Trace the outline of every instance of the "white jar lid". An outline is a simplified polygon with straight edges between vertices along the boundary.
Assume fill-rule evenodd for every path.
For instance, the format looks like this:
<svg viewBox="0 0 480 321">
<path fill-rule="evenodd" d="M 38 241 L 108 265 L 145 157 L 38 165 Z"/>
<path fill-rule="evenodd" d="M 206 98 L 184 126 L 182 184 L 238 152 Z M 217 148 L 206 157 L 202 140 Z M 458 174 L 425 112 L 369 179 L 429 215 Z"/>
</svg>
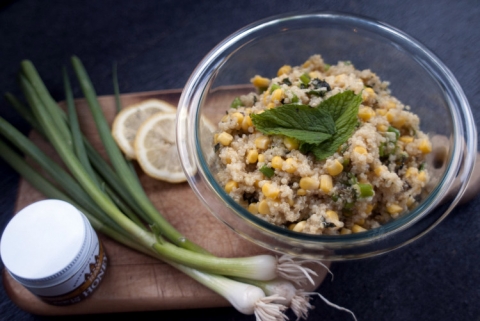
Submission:
<svg viewBox="0 0 480 321">
<path fill-rule="evenodd" d="M 14 216 L 5 229 L 1 239 L 0 249 L 1 257 L 6 267 L 13 276 L 20 281 L 48 279 L 55 278 L 67 272 L 74 262 L 80 258 L 86 250 L 87 228 L 82 214 L 73 206 L 66 202 L 58 200 L 45 200 L 29 205 Z"/>
</svg>

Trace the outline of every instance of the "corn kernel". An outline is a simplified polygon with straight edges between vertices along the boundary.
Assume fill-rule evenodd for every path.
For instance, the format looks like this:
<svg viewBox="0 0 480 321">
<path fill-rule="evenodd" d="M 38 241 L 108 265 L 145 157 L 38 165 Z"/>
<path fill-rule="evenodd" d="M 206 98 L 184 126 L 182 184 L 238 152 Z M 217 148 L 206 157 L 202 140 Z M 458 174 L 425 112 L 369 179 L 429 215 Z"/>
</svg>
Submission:
<svg viewBox="0 0 480 321">
<path fill-rule="evenodd" d="M 348 77 L 344 74 L 340 74 L 340 75 L 335 76 L 335 80 L 334 80 L 336 84 L 340 87 L 344 87 L 346 83 L 346 78 Z"/>
<path fill-rule="evenodd" d="M 399 128 L 400 128 L 405 124 L 406 120 L 405 116 L 404 115 L 401 111 L 395 109 L 387 112 L 386 117 L 387 119 L 394 127 Z"/>
<path fill-rule="evenodd" d="M 431 152 L 432 151 L 432 147 L 431 144 L 428 139 L 423 139 L 420 143 L 418 148 L 422 153 L 427 154 Z"/>
<path fill-rule="evenodd" d="M 297 223 L 293 229 L 293 231 L 298 232 L 302 232 L 304 230 L 306 223 L 306 221 L 299 221 L 301 222 Z"/>
<path fill-rule="evenodd" d="M 365 219 L 362 218 L 362 219 L 357 220 L 355 223 L 361 226 L 365 224 Z"/>
<path fill-rule="evenodd" d="M 250 127 L 253 127 L 253 123 L 251 117 L 247 115 L 248 116 L 245 116 L 242 122 L 242 124 L 241 126 L 244 131 L 247 132 Z"/>
<path fill-rule="evenodd" d="M 401 141 L 405 143 L 409 143 L 413 142 L 414 138 L 411 136 L 402 136 L 398 139 Z"/>
<path fill-rule="evenodd" d="M 221 120 L 221 122 L 225 122 L 229 119 L 229 115 L 224 115 Z"/>
<path fill-rule="evenodd" d="M 296 170 L 298 166 L 296 162 L 293 158 L 287 158 L 283 165 L 283 168 L 285 172 L 290 173 L 294 173 Z"/>
<path fill-rule="evenodd" d="M 219 143 L 225 146 L 231 145 L 230 144 L 233 140 L 233 136 L 226 132 L 222 132 L 222 133 L 218 135 L 217 139 Z"/>
<path fill-rule="evenodd" d="M 277 76 L 280 76 L 284 74 L 288 74 L 292 71 L 292 67 L 289 65 L 285 65 L 280 68 L 279 69 L 277 73 Z"/>
<path fill-rule="evenodd" d="M 258 204 L 256 203 L 250 203 L 248 207 L 248 211 L 252 214 L 258 214 Z"/>
<path fill-rule="evenodd" d="M 362 232 L 367 231 L 366 229 L 356 224 L 354 224 L 351 230 L 352 230 L 353 233 L 358 233 Z"/>
<path fill-rule="evenodd" d="M 389 110 L 386 114 L 387 121 L 391 123 L 393 122 L 391 121 L 393 121 L 395 117 L 394 112 L 390 111 Z"/>
<path fill-rule="evenodd" d="M 265 161 L 265 155 L 263 154 L 259 154 L 258 157 L 258 162 L 264 163 Z"/>
<path fill-rule="evenodd" d="M 291 230 L 293 230 L 296 224 L 297 223 L 292 223 L 288 225 L 288 229 Z"/>
<path fill-rule="evenodd" d="M 255 139 L 255 146 L 260 149 L 266 149 L 270 143 L 270 139 L 266 136 L 260 136 Z"/>
<path fill-rule="evenodd" d="M 281 88 L 274 90 L 271 96 L 271 99 L 274 101 L 281 101 L 284 97 L 284 92 Z"/>
<path fill-rule="evenodd" d="M 364 102 L 368 100 L 376 97 L 376 95 L 373 89 L 369 87 L 366 87 L 362 92 L 362 99 Z"/>
<path fill-rule="evenodd" d="M 392 123 L 393 126 L 397 128 L 401 128 L 405 125 L 406 121 L 406 117 L 402 114 L 400 114 L 398 118 L 395 119 Z"/>
<path fill-rule="evenodd" d="M 387 132 L 388 128 L 389 127 L 383 124 L 379 124 L 378 126 L 377 124 L 377 130 L 380 132 Z"/>
<path fill-rule="evenodd" d="M 376 113 L 382 116 L 385 116 L 387 114 L 387 110 L 385 109 L 378 109 L 377 108 Z"/>
<path fill-rule="evenodd" d="M 368 204 L 366 207 L 365 212 L 367 214 L 371 214 L 373 210 L 374 206 L 372 204 Z"/>
<path fill-rule="evenodd" d="M 320 78 L 318 79 L 322 78 L 322 75 L 317 71 L 313 71 L 309 73 L 309 75 L 311 79 L 318 78 Z"/>
<path fill-rule="evenodd" d="M 300 196 L 304 196 L 306 195 L 306 191 L 303 189 L 301 188 L 297 190 L 297 195 Z"/>
<path fill-rule="evenodd" d="M 272 102 L 268 104 L 266 108 L 268 109 L 272 109 L 275 108 L 275 104 Z"/>
<path fill-rule="evenodd" d="M 232 114 L 231 117 L 233 117 L 237 119 L 237 123 L 236 127 L 237 129 L 241 128 L 243 120 L 244 120 L 244 116 L 243 114 L 239 112 L 236 112 Z"/>
<path fill-rule="evenodd" d="M 288 137 L 284 137 L 283 142 L 287 149 L 289 150 L 298 149 L 299 145 L 299 143 L 297 139 Z"/>
<path fill-rule="evenodd" d="M 426 182 L 427 178 L 425 171 L 421 171 L 418 175 L 418 179 L 422 182 Z"/>
<path fill-rule="evenodd" d="M 272 162 L 272 167 L 276 169 L 282 169 L 283 161 L 283 159 L 279 156 L 274 156 L 272 159 L 271 164 Z"/>
<path fill-rule="evenodd" d="M 392 109 L 396 108 L 396 103 L 392 101 L 389 101 L 387 102 L 382 106 L 387 109 Z"/>
<path fill-rule="evenodd" d="M 265 196 L 269 198 L 274 199 L 278 196 L 280 192 L 279 188 L 275 186 L 268 182 L 262 186 L 262 192 Z"/>
<path fill-rule="evenodd" d="M 320 178 L 320 189 L 325 193 L 329 193 L 333 187 L 332 178 L 330 175 L 321 175 Z"/>
<path fill-rule="evenodd" d="M 399 214 L 403 209 L 402 207 L 396 204 L 392 204 L 392 205 L 387 206 L 387 212 L 392 215 L 397 214 Z"/>
<path fill-rule="evenodd" d="M 301 189 L 307 190 L 311 190 L 316 189 L 319 187 L 319 181 L 311 177 L 304 177 L 300 179 L 299 186 L 300 184 Z"/>
<path fill-rule="evenodd" d="M 367 154 L 367 150 L 364 147 L 360 146 L 356 146 L 354 149 L 354 151 L 355 153 L 364 155 Z"/>
<path fill-rule="evenodd" d="M 414 167 L 409 167 L 406 172 L 405 175 L 406 178 L 408 178 L 412 176 L 417 174 L 418 173 L 418 169 Z"/>
<path fill-rule="evenodd" d="M 303 68 L 307 68 L 311 65 L 311 61 L 309 60 L 308 60 L 304 62 L 302 66 Z"/>
<path fill-rule="evenodd" d="M 326 166 L 326 169 L 328 173 L 332 176 L 335 176 L 340 174 L 343 170 L 343 166 L 338 160 L 334 160 L 334 162 Z"/>
<path fill-rule="evenodd" d="M 268 204 L 266 200 L 263 200 L 258 203 L 258 212 L 263 215 L 270 214 L 270 210 Z"/>
<path fill-rule="evenodd" d="M 290 206 L 293 206 L 294 204 L 294 200 L 292 199 L 288 199 L 288 202 Z"/>
<path fill-rule="evenodd" d="M 214 144 L 217 144 L 218 142 L 218 138 L 219 134 L 217 133 L 215 133 L 214 136 Z"/>
<path fill-rule="evenodd" d="M 247 163 L 252 164 L 257 162 L 258 158 L 258 151 L 256 150 L 249 150 L 247 153 L 246 159 Z"/>
<path fill-rule="evenodd" d="M 343 235 L 351 234 L 352 232 L 351 230 L 346 228 L 342 228 L 340 231 L 340 234 Z"/>
<path fill-rule="evenodd" d="M 382 165 L 380 166 L 379 166 L 374 169 L 374 173 L 378 176 L 382 176 L 380 175 L 387 170 L 386 167 L 387 166 Z"/>
<path fill-rule="evenodd" d="M 326 213 L 327 217 L 331 220 L 338 221 L 339 219 L 337 212 L 336 212 L 332 210 L 327 210 Z"/>
<path fill-rule="evenodd" d="M 358 116 L 365 122 L 369 120 L 376 115 L 375 111 L 370 107 L 363 107 L 359 109 Z"/>
<path fill-rule="evenodd" d="M 254 78 L 251 79 L 251 83 L 256 87 L 261 88 L 265 88 L 269 86 L 270 82 L 271 81 L 267 78 L 262 77 L 258 75 L 255 75 Z"/>
<path fill-rule="evenodd" d="M 228 194 L 229 193 L 233 190 L 237 188 L 238 188 L 238 182 L 231 180 L 227 182 L 225 186 L 225 190 Z"/>
</svg>

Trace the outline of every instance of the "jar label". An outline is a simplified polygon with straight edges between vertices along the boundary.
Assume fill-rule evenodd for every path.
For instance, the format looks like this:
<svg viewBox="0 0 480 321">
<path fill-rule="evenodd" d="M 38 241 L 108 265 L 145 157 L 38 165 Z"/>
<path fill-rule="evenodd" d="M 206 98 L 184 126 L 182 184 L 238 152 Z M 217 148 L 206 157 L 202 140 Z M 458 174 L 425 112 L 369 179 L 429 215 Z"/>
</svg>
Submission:
<svg viewBox="0 0 480 321">
<path fill-rule="evenodd" d="M 107 258 L 102 245 L 99 241 L 97 250 L 94 256 L 94 260 L 90 262 L 80 271 L 79 278 L 74 281 L 75 289 L 65 294 L 54 296 L 36 295 L 46 302 L 55 305 L 67 305 L 79 302 L 89 296 L 98 286 L 104 276 L 107 265 Z"/>
</svg>

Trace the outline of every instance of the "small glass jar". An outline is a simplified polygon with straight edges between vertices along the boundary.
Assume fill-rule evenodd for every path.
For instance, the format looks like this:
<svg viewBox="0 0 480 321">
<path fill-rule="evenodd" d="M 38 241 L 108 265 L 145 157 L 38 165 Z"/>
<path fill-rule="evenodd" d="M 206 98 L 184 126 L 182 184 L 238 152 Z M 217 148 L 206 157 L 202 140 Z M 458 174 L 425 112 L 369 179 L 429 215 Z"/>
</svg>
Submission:
<svg viewBox="0 0 480 321">
<path fill-rule="evenodd" d="M 98 286 L 103 278 L 107 264 L 107 260 L 103 247 L 88 220 L 82 213 L 69 203 L 58 200 L 45 200 L 37 202 L 26 207 L 13 217 L 5 229 L 1 241 L 0 248 L 1 256 L 7 270 L 14 279 L 24 286 L 31 292 L 46 302 L 55 305 L 66 305 L 79 302 L 90 295 Z"/>
</svg>

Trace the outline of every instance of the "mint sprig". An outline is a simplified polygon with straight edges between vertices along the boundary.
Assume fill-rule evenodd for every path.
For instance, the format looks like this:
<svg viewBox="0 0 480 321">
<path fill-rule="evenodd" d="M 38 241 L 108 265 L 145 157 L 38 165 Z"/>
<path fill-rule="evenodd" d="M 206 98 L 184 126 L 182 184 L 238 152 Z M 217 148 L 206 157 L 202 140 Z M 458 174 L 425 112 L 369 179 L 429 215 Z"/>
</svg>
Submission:
<svg viewBox="0 0 480 321">
<path fill-rule="evenodd" d="M 291 104 L 278 107 L 274 109 L 267 110 L 261 114 L 257 114 L 251 115 L 253 123 L 257 130 L 268 135 L 282 135 L 297 139 L 300 143 L 300 151 L 304 153 L 312 152 L 318 160 L 322 160 L 332 155 L 353 133 L 358 122 L 357 117 L 359 105 L 362 101 L 361 95 L 355 95 L 353 91 L 345 91 L 327 99 L 314 108 L 304 105 Z"/>
<path fill-rule="evenodd" d="M 312 144 L 318 144 L 331 138 L 336 131 L 335 123 L 331 116 L 328 112 L 318 108 L 312 108 L 306 105 L 288 104 L 276 108 L 267 110 L 261 114 L 255 114 L 251 115 L 252 121 L 256 129 L 265 134 L 270 135 L 282 135 L 297 139 L 301 142 Z"/>
</svg>

